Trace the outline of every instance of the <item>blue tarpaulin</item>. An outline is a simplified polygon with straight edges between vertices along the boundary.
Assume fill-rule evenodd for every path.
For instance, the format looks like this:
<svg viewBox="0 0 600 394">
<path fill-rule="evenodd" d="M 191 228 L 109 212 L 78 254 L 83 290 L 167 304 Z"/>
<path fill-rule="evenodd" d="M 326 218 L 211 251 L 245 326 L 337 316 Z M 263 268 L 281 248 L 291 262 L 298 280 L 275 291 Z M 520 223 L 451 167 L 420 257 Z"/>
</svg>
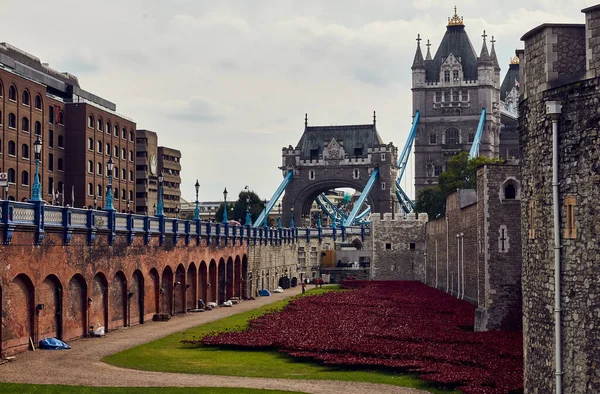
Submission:
<svg viewBox="0 0 600 394">
<path fill-rule="evenodd" d="M 261 289 L 261 291 L 260 289 L 258 293 L 260 297 L 264 296 L 269 296 L 272 294 L 266 289 Z"/>
<path fill-rule="evenodd" d="M 62 341 L 59 340 L 55 338 L 46 338 L 42 340 L 41 340 L 39 345 L 40 349 L 57 350 L 67 349 L 71 349 L 71 347 Z"/>
</svg>

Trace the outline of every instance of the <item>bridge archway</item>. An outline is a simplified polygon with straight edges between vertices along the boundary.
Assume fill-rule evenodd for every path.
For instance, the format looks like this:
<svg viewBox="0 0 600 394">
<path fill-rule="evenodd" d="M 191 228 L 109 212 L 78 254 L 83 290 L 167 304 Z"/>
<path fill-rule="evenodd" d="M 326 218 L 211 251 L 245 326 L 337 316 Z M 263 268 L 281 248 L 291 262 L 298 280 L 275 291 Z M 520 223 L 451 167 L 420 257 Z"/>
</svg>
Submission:
<svg viewBox="0 0 600 394">
<path fill-rule="evenodd" d="M 35 290 L 31 279 L 25 274 L 19 274 L 10 282 L 6 296 L 10 301 L 5 307 L 3 311 L 3 318 L 12 323 L 8 326 L 3 339 L 8 344 L 7 348 L 29 348 L 28 338 L 31 337 L 35 342 L 37 339 L 34 334 L 34 312 Z M 5 330 L 4 324 L 2 329 Z"/>
<path fill-rule="evenodd" d="M 135 270 L 132 277 L 131 286 L 128 292 L 128 326 L 131 326 L 132 321 L 142 324 L 144 323 L 144 280 L 143 275 L 140 270 Z"/>
<path fill-rule="evenodd" d="M 191 309 L 196 309 L 197 305 L 196 306 L 197 298 L 197 286 L 198 282 L 197 277 L 197 270 L 196 265 L 193 261 L 188 267 L 186 285 L 186 310 Z"/>
<path fill-rule="evenodd" d="M 94 276 L 91 288 L 90 297 L 88 300 L 88 312 L 90 329 L 94 330 L 101 326 L 105 327 L 105 331 L 108 331 L 108 282 L 105 276 L 101 271 Z"/>
<path fill-rule="evenodd" d="M 114 313 L 111 320 L 111 326 L 113 325 L 116 327 L 121 326 L 126 327 L 128 322 L 127 313 L 128 300 L 127 293 L 127 279 L 122 271 L 118 271 L 114 276 L 110 290 L 110 303 L 113 307 Z"/>
<path fill-rule="evenodd" d="M 208 290 L 207 292 L 208 279 L 207 266 L 205 261 L 202 261 L 200 265 L 199 274 L 200 297 L 205 303 L 208 302 Z"/>
<path fill-rule="evenodd" d="M 226 269 L 226 289 L 225 300 L 229 300 L 233 296 L 234 286 L 234 273 L 233 260 L 231 256 L 227 258 Z"/>
<path fill-rule="evenodd" d="M 218 283 L 218 304 L 222 304 L 225 300 L 226 295 L 225 291 L 226 291 L 225 287 L 226 283 L 226 267 L 225 262 L 223 258 L 222 257 L 219 261 L 218 268 L 218 279 L 217 277 Z"/>
<path fill-rule="evenodd" d="M 234 290 L 233 295 L 236 297 L 241 297 L 241 280 L 242 276 L 241 269 L 241 261 L 239 256 L 235 256 L 234 267 Z"/>
<path fill-rule="evenodd" d="M 63 321 L 63 314 L 62 310 L 63 302 L 63 291 L 61 282 L 56 276 L 51 274 L 46 277 L 41 286 L 38 292 L 38 304 L 44 304 L 44 309 L 39 311 L 38 318 L 38 331 L 41 338 L 52 337 L 62 339 L 63 335 L 62 329 Z"/>
<path fill-rule="evenodd" d="M 160 290 L 161 296 L 161 314 L 173 314 L 173 272 L 170 266 L 166 266 L 163 271 Z"/>
<path fill-rule="evenodd" d="M 65 328 L 64 329 L 66 338 L 72 338 L 83 337 L 87 335 L 87 330 L 88 326 L 86 313 L 87 307 L 87 284 L 84 278 L 81 274 L 74 274 L 69 282 L 67 292 L 67 298 L 64 321 Z"/>
<path fill-rule="evenodd" d="M 251 293 L 251 288 L 249 290 L 248 285 L 250 285 L 250 288 L 252 284 L 252 279 L 248 272 L 248 266 L 247 255 L 244 254 L 242 257 L 241 279 L 242 283 L 241 295 L 245 300 Z"/>
<path fill-rule="evenodd" d="M 217 292 L 218 288 L 217 271 L 217 266 L 215 260 L 211 259 L 209 267 L 209 283 L 207 284 L 209 296 L 207 297 L 209 302 L 217 302 Z"/>
<path fill-rule="evenodd" d="M 174 313 L 185 313 L 186 295 L 186 272 L 185 268 L 183 264 L 179 264 L 176 271 L 176 276 L 174 286 Z"/>
<path fill-rule="evenodd" d="M 152 268 L 149 273 L 150 280 L 149 282 L 149 286 L 148 292 L 150 296 L 149 303 L 154 306 L 154 313 L 158 314 L 162 313 L 161 310 L 161 294 L 160 279 L 158 271 L 156 268 Z"/>
</svg>

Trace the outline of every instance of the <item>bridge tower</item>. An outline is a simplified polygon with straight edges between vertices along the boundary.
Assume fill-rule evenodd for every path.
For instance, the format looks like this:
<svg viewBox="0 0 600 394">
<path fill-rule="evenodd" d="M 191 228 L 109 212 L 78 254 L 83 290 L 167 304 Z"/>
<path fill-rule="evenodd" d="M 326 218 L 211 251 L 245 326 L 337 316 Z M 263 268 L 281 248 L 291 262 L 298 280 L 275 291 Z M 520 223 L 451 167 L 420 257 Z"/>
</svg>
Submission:
<svg viewBox="0 0 600 394">
<path fill-rule="evenodd" d="M 455 7 L 454 15 L 448 19 L 447 29 L 434 57 L 431 57 L 429 39 L 425 59 L 422 54 L 420 44 L 421 38 L 417 37 L 417 48 L 412 67 L 413 113 L 420 110 L 420 120 L 415 141 L 415 198 L 423 188 L 434 186 L 440 173 L 445 170 L 447 161 L 453 156 L 463 151 L 468 152 L 474 139 L 482 109 L 487 109 L 480 149 L 480 155 L 488 157 L 499 157 L 501 120 L 500 113 L 500 69 L 496 56 L 493 36 L 491 40 L 491 51 L 488 52 L 485 30 L 481 50 L 478 56 L 465 30 L 462 17 L 457 16 Z"/>
<path fill-rule="evenodd" d="M 379 174 L 366 200 L 374 213 L 386 213 L 392 211 L 394 202 L 394 180 L 398 169 L 397 164 L 398 149 L 391 143 L 385 144 L 376 130 L 376 118 L 374 113 L 373 124 L 330 126 L 309 126 L 306 116 L 304 131 L 296 147 L 291 146 L 282 148 L 282 164 L 280 168 L 285 176 L 289 171 L 293 171 L 293 180 L 286 189 L 282 205 L 283 225 L 289 225 L 291 208 L 294 208 L 294 221 L 299 226 L 302 216 L 310 214 L 312 204 L 318 195 L 332 189 L 344 187 L 362 191 L 366 185 L 374 169 L 378 169 Z"/>
</svg>

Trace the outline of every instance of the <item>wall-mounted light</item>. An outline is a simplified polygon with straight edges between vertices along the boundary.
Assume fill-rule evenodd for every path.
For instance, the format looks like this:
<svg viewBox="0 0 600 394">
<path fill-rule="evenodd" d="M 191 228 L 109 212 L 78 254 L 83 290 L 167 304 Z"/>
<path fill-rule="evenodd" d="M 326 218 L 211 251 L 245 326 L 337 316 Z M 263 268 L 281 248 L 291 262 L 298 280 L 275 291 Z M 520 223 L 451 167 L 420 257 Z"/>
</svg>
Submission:
<svg viewBox="0 0 600 394">
<path fill-rule="evenodd" d="M 190 288 L 191 285 L 190 284 L 186 284 L 186 289 Z"/>
<path fill-rule="evenodd" d="M 128 298 L 132 298 L 134 295 L 134 293 L 130 291 L 128 293 Z"/>
<path fill-rule="evenodd" d="M 93 302 L 93 298 L 91 297 L 89 297 L 87 301 L 88 301 L 88 304 L 91 304 Z"/>
<path fill-rule="evenodd" d="M 164 288 L 162 287 L 161 286 L 160 291 L 161 294 L 164 293 Z"/>
<path fill-rule="evenodd" d="M 37 304 L 36 307 L 36 311 L 38 312 L 44 309 L 45 308 L 45 304 Z"/>
<path fill-rule="evenodd" d="M 174 284 L 174 288 L 175 287 L 181 284 L 180 281 L 176 281 Z"/>
</svg>

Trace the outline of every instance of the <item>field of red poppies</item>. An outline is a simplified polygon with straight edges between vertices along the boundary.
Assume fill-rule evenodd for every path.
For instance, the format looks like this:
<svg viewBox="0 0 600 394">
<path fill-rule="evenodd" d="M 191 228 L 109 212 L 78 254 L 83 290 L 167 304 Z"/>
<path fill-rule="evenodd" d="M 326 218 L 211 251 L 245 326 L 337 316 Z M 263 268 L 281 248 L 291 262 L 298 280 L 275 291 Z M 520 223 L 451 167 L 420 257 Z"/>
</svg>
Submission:
<svg viewBox="0 0 600 394">
<path fill-rule="evenodd" d="M 350 281 L 345 284 L 356 288 L 352 291 L 336 292 L 294 300 L 281 312 L 264 315 L 251 321 L 249 329 L 243 332 L 224 332 L 204 337 L 201 342 L 206 345 L 245 347 L 254 349 L 274 348 L 291 356 L 334 365 L 361 367 L 384 367 L 418 374 L 421 378 L 442 386 L 461 390 L 466 393 L 520 393 L 523 387 L 522 333 L 496 331 L 488 332 L 473 332 L 474 306 L 418 282 L 364 282 Z"/>
</svg>

